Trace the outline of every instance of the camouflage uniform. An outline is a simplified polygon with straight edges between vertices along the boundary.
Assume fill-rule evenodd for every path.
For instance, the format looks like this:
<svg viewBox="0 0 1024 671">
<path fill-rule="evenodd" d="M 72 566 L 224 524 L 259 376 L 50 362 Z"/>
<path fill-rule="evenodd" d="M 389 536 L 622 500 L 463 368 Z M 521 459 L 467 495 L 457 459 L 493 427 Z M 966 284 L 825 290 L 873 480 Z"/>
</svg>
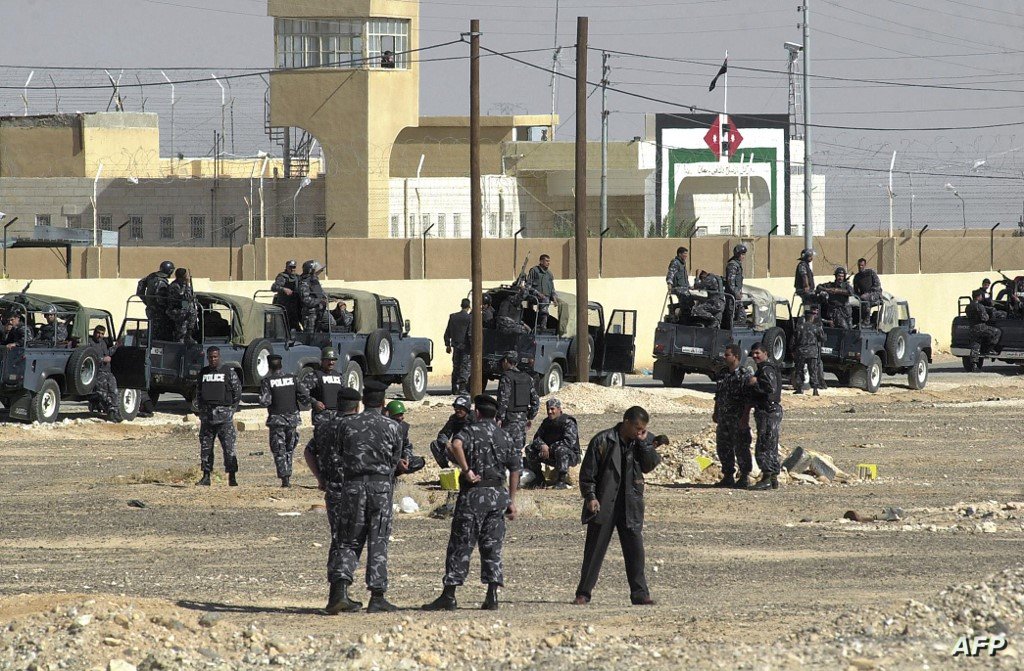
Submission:
<svg viewBox="0 0 1024 671">
<path fill-rule="evenodd" d="M 326 307 L 326 295 L 320 283 L 319 279 L 315 273 L 300 275 L 298 282 L 298 289 L 300 316 L 303 330 L 309 333 L 323 331 L 323 317 Z"/>
<path fill-rule="evenodd" d="M 742 263 L 738 258 L 734 257 L 729 260 L 726 266 L 725 287 L 726 293 L 732 296 L 734 300 L 734 311 L 733 318 L 734 322 L 739 323 L 743 322 L 745 313 L 742 304 L 742 291 L 744 279 L 744 274 Z"/>
<path fill-rule="evenodd" d="M 269 410 L 266 424 L 269 428 L 269 436 L 270 448 L 275 461 L 278 478 L 290 478 L 292 473 L 293 453 L 299 441 L 300 411 L 300 404 L 309 404 L 309 394 L 299 378 L 295 375 L 278 370 L 272 372 L 260 382 L 259 404 Z"/>
<path fill-rule="evenodd" d="M 102 360 L 111 355 L 112 351 L 104 338 L 97 340 L 91 335 L 89 345 L 96 353 L 98 360 L 95 382 L 93 389 L 88 401 L 90 410 L 108 415 L 114 410 L 120 416 L 120 410 L 118 400 L 118 390 L 116 381 L 112 374 L 110 363 Z"/>
<path fill-rule="evenodd" d="M 41 326 L 39 332 L 39 338 L 47 343 L 55 343 L 59 344 L 68 341 L 68 334 L 66 324 L 56 319 L 52 324 L 48 322 Z"/>
<path fill-rule="evenodd" d="M 197 327 L 198 315 L 194 293 L 190 283 L 177 279 L 169 285 L 167 293 L 167 306 L 166 317 L 172 331 L 173 339 L 178 342 L 184 342 L 191 337 Z"/>
<path fill-rule="evenodd" d="M 574 417 L 563 413 L 556 419 L 545 418 L 538 429 L 532 441 L 526 448 L 524 461 L 526 468 L 539 473 L 542 464 L 547 464 L 553 467 L 558 473 L 566 473 L 570 467 L 580 464 L 581 460 L 581 452 L 577 422 Z M 543 461 L 540 456 L 540 447 L 543 443 L 549 447 L 549 458 Z"/>
<path fill-rule="evenodd" d="M 501 426 L 511 438 L 517 450 L 521 451 L 526 443 L 527 423 L 535 418 L 541 404 L 531 376 L 516 369 L 504 371 L 499 381 L 497 396 L 498 407 L 497 416 Z"/>
<path fill-rule="evenodd" d="M 300 320 L 298 286 L 299 276 L 294 273 L 280 272 L 269 290 L 275 293 L 272 303 L 285 309 L 290 329 L 297 328 Z M 282 291 L 286 288 L 292 291 L 292 295 L 287 295 Z"/>
<path fill-rule="evenodd" d="M 668 267 L 666 278 L 666 284 L 668 284 L 671 292 L 681 299 L 688 294 L 690 287 L 688 272 L 685 262 L 680 260 L 678 255 L 673 258 Z"/>
<path fill-rule="evenodd" d="M 392 523 L 393 480 L 402 452 L 402 438 L 398 424 L 376 412 L 364 412 L 360 414 L 336 418 L 329 426 L 334 429 L 331 451 L 340 450 L 340 461 L 344 481 L 339 502 L 341 514 L 337 521 L 339 567 L 336 578 L 351 583 L 363 547 L 367 546 L 366 575 L 367 588 L 373 591 L 385 592 L 388 586 L 387 561 L 388 544 Z"/>
<path fill-rule="evenodd" d="M 972 367 L 976 367 L 980 359 L 983 345 L 986 350 L 999 341 L 1002 334 L 1001 330 L 988 324 L 993 319 L 988 309 L 977 301 L 972 300 L 965 309 L 965 315 L 971 323 L 969 334 L 969 339 L 971 347 L 970 356 Z"/>
<path fill-rule="evenodd" d="M 796 320 L 791 340 L 791 350 L 793 354 L 794 362 L 792 384 L 797 391 L 802 391 L 804 371 L 806 365 L 812 389 L 818 389 L 822 386 L 819 374 L 820 360 L 820 348 L 825 339 L 823 328 L 819 321 L 808 321 L 807 317 L 803 317 Z"/>
<path fill-rule="evenodd" d="M 336 371 L 326 372 L 321 369 L 315 371 L 312 385 L 309 391 L 310 398 L 325 404 L 325 410 L 318 411 L 315 407 L 311 407 L 311 420 L 315 428 L 322 423 L 331 421 L 336 415 L 338 404 L 338 392 L 344 387 L 342 374 Z"/>
<path fill-rule="evenodd" d="M 317 463 L 325 492 L 325 505 L 331 532 L 331 543 L 328 554 L 327 573 L 328 582 L 334 583 L 342 579 L 343 571 L 342 567 L 339 531 L 345 510 L 343 489 L 344 477 L 340 446 L 337 437 L 341 424 L 350 420 L 356 414 L 336 415 L 332 412 L 330 419 L 320 421 L 314 428 L 314 435 L 307 445 Z"/>
<path fill-rule="evenodd" d="M 724 290 L 722 280 L 719 276 L 709 273 L 695 284 L 694 289 L 706 291 L 707 297 L 694 304 L 690 313 L 692 317 L 714 328 L 720 327 L 725 306 Z"/>
<path fill-rule="evenodd" d="M 802 299 L 805 305 L 818 304 L 818 298 L 815 292 L 815 280 L 813 271 L 809 262 L 805 260 L 800 260 L 797 265 L 794 281 L 794 287 L 796 295 Z"/>
<path fill-rule="evenodd" d="M 502 549 L 505 532 L 505 513 L 511 500 L 505 487 L 506 470 L 510 472 L 521 470 L 522 463 L 519 446 L 512 441 L 507 433 L 490 420 L 482 420 L 466 427 L 455 437 L 462 442 L 467 464 L 481 479 L 477 484 L 470 484 L 464 475 L 460 478 L 460 490 L 453 515 L 451 531 L 446 556 L 446 572 L 442 583 L 447 586 L 461 586 L 468 575 L 470 558 L 475 545 L 479 547 L 481 567 L 481 581 L 486 584 L 503 585 Z"/>
<path fill-rule="evenodd" d="M 452 439 L 466 427 L 474 422 L 473 413 L 469 412 L 466 417 L 461 419 L 454 413 L 450 416 L 445 424 L 439 432 L 436 439 L 430 443 L 430 450 L 438 464 L 442 468 L 450 468 L 449 459 L 447 455 L 447 447 Z"/>
<path fill-rule="evenodd" d="M 750 404 L 746 388 L 750 373 L 741 366 L 734 371 L 725 370 L 716 381 L 714 419 L 717 423 L 716 431 L 717 453 L 722 467 L 723 475 L 727 478 L 733 477 L 738 463 L 740 477 L 748 475 L 752 470 L 751 444 L 752 438 L 749 423 Z"/>
<path fill-rule="evenodd" d="M 201 453 L 201 466 L 204 473 L 212 472 L 214 464 L 214 440 L 219 439 L 221 443 L 226 473 L 235 473 L 238 469 L 236 450 L 237 433 L 233 422 L 234 414 L 241 399 L 242 385 L 234 369 L 223 364 L 217 370 L 207 366 L 200 371 L 197 400 L 199 408 L 200 426 L 199 437 Z"/>
<path fill-rule="evenodd" d="M 777 366 L 766 361 L 758 364 L 756 375 L 757 385 L 748 391 L 754 402 L 754 416 L 757 429 L 757 437 L 754 453 L 757 465 L 763 474 L 778 475 L 781 471 L 779 459 L 779 435 L 783 412 L 781 404 L 781 376 Z"/>
<path fill-rule="evenodd" d="M 146 307 L 146 316 L 149 321 L 155 339 L 164 340 L 168 339 L 172 333 L 166 318 L 166 301 L 168 293 L 170 274 L 158 271 L 152 273 L 140 280 L 137 295 L 142 296 Z"/>
<path fill-rule="evenodd" d="M 848 281 L 836 281 L 825 283 L 819 286 L 819 293 L 823 296 L 827 311 L 827 316 L 833 327 L 843 329 L 850 329 L 852 322 L 852 308 L 849 302 L 849 298 L 854 295 L 854 290 Z"/>
</svg>

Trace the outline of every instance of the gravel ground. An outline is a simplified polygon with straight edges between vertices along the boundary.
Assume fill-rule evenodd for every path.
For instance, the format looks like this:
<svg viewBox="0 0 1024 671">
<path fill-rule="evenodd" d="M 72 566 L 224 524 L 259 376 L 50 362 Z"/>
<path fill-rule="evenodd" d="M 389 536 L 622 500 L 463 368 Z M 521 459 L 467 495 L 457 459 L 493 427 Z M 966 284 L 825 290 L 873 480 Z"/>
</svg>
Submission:
<svg viewBox="0 0 1024 671">
<path fill-rule="evenodd" d="M 535 490 L 522 495 L 523 517 L 509 524 L 502 611 L 482 617 L 477 609 L 485 590 L 472 582 L 459 591 L 460 610 L 447 615 L 413 610 L 439 593 L 448 524 L 429 513 L 445 501 L 433 465 L 400 485 L 396 498 L 411 496 L 421 512 L 397 515 L 391 551 L 392 600 L 404 608 L 394 615 L 324 617 L 327 520 L 311 477 L 299 466 L 292 490 L 277 488 L 265 429 L 240 433 L 241 486 L 197 489 L 196 428 L 173 402 L 152 421 L 115 425 L 76 419 L 47 428 L 5 426 L 0 448 L 0 669 L 228 669 L 276 666 L 307 669 L 705 668 L 946 668 L 968 664 L 1020 669 L 1017 651 L 1024 623 L 1024 570 L 1018 566 L 1024 534 L 1024 496 L 1019 481 L 1019 413 L 1024 401 L 1024 378 L 989 372 L 978 376 L 936 375 L 924 391 L 912 392 L 895 379 L 877 395 L 831 389 L 819 398 L 786 396 L 782 444 L 826 452 L 848 473 L 860 463 L 877 464 L 877 480 L 822 484 L 787 482 L 775 493 L 708 490 L 717 465 L 700 472 L 693 457 L 713 455 L 709 395 L 701 389 L 572 387 L 560 395 L 579 420 L 584 437 L 613 424 L 623 408 L 637 402 L 654 410 L 651 429 L 674 439 L 647 489 L 647 566 L 655 607 L 630 608 L 620 556 L 613 543 L 592 605 L 570 606 L 583 548 L 577 493 Z M 449 397 L 433 396 L 409 408 L 413 440 L 420 453 L 449 413 Z M 1005 635 L 1010 647 L 980 661 L 952 658 L 960 636 Z M 257 423 L 263 411 L 247 408 Z"/>
</svg>

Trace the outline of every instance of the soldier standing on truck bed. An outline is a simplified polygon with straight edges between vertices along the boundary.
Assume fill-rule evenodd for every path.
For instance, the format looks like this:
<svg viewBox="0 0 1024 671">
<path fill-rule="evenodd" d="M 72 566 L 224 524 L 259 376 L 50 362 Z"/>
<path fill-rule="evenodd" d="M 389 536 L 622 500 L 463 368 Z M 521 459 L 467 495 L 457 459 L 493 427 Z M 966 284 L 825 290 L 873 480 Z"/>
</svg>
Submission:
<svg viewBox="0 0 1024 671">
<path fill-rule="evenodd" d="M 191 277 L 188 270 L 184 268 L 177 268 L 174 272 L 175 280 L 168 285 L 166 318 L 171 327 L 174 340 L 178 342 L 191 342 L 198 321 L 198 311 L 192 286 Z"/>
<path fill-rule="evenodd" d="M 684 314 L 688 314 L 693 302 L 689 294 L 690 284 L 686 262 L 688 258 L 688 248 L 680 246 L 677 250 L 677 254 L 670 262 L 666 276 L 666 283 L 669 294 L 676 296 L 679 313 L 676 318 Z"/>
<path fill-rule="evenodd" d="M 170 276 L 175 271 L 175 264 L 167 259 L 161 263 L 158 270 L 141 279 L 137 284 L 136 295 L 142 298 L 146 307 L 146 316 L 149 321 L 155 339 L 166 340 L 172 336 L 171 330 L 165 316 L 166 310 L 166 302 Z"/>
<path fill-rule="evenodd" d="M 742 262 L 748 250 L 744 244 L 738 244 L 733 249 L 733 255 L 726 264 L 725 287 L 725 292 L 733 298 L 734 307 L 732 322 L 735 326 L 744 323 L 744 309 L 742 303 L 742 293 L 744 278 L 744 274 Z"/>
<path fill-rule="evenodd" d="M 975 372 L 980 370 L 980 360 L 983 346 L 987 352 L 989 347 L 998 343 L 1002 334 L 1001 330 L 988 324 L 992 320 L 991 311 L 980 302 L 983 297 L 982 289 L 977 289 L 972 292 L 971 302 L 966 306 L 965 315 L 970 322 L 969 339 L 971 346 L 969 364 L 966 372 Z"/>
<path fill-rule="evenodd" d="M 507 351 L 501 362 L 503 372 L 499 380 L 497 399 L 498 406 L 497 419 L 501 427 L 509 434 L 517 450 L 522 451 L 526 442 L 526 434 L 539 410 L 540 400 L 535 387 L 533 378 L 528 374 L 517 369 L 518 354 L 514 351 Z"/>
<path fill-rule="evenodd" d="M 857 262 L 858 272 L 854 275 L 853 282 L 854 292 L 862 302 L 860 320 L 862 325 L 867 325 L 870 317 L 870 307 L 880 304 L 882 296 L 882 288 L 880 280 L 875 270 L 867 267 L 867 262 L 865 258 L 860 258 Z"/>
<path fill-rule="evenodd" d="M 283 271 L 277 275 L 270 289 L 275 295 L 272 302 L 285 310 L 290 328 L 298 328 L 300 320 L 298 285 L 299 276 L 295 272 L 297 265 L 296 260 L 287 260 Z"/>
<path fill-rule="evenodd" d="M 300 320 L 304 331 L 308 333 L 324 332 L 324 316 L 327 306 L 327 298 L 317 275 L 324 270 L 316 260 L 306 260 L 302 268 L 303 272 L 298 281 L 298 290 L 300 310 Z"/>
<path fill-rule="evenodd" d="M 309 394 L 297 375 L 283 372 L 282 356 L 278 354 L 269 354 L 268 359 L 270 373 L 260 381 L 259 404 L 269 410 L 266 425 L 269 429 L 269 443 L 275 462 L 278 477 L 282 487 L 290 487 L 290 478 L 292 474 L 293 454 L 299 440 L 300 406 L 309 404 Z"/>
<path fill-rule="evenodd" d="M 815 292 L 816 285 L 813 271 L 811 265 L 816 252 L 811 248 L 806 248 L 802 250 L 796 269 L 794 285 L 796 295 L 801 298 L 804 303 L 808 305 L 813 303 L 817 303 L 818 298 Z"/>
<path fill-rule="evenodd" d="M 527 279 L 527 287 L 537 298 L 537 328 L 541 330 L 547 329 L 549 310 L 552 304 L 557 305 L 558 301 L 555 290 L 553 276 L 549 270 L 550 258 L 547 254 L 541 254 L 538 265 L 530 269 Z"/>
<path fill-rule="evenodd" d="M 241 399 L 242 385 L 233 368 L 221 364 L 219 347 L 212 346 L 207 349 L 208 365 L 200 371 L 198 394 L 200 425 L 199 436 L 203 476 L 198 485 L 209 486 L 214 463 L 214 440 L 219 438 L 230 486 L 237 486 L 236 474 L 238 469 L 236 449 L 237 434 L 233 420 Z"/>
</svg>

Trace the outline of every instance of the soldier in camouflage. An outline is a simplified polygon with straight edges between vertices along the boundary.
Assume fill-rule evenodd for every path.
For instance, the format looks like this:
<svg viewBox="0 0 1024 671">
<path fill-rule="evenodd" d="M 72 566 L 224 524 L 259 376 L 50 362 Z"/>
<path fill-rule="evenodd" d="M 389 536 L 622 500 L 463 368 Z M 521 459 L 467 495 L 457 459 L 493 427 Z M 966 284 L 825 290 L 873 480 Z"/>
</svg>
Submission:
<svg viewBox="0 0 1024 671">
<path fill-rule="evenodd" d="M 984 294 L 981 289 L 977 289 L 972 292 L 971 302 L 965 307 L 965 315 L 970 322 L 969 341 L 971 347 L 969 358 L 965 363 L 967 372 L 976 372 L 981 370 L 981 359 L 984 347 L 985 353 L 989 353 L 990 349 L 1000 341 L 1002 333 L 1000 329 L 991 325 L 993 318 L 992 311 L 981 303 Z"/>
<path fill-rule="evenodd" d="M 167 259 L 161 263 L 158 270 L 141 279 L 137 284 L 136 295 L 141 297 L 146 307 L 146 316 L 150 323 L 151 329 L 155 339 L 166 340 L 171 336 L 171 330 L 166 318 L 166 301 L 170 277 L 175 269 L 175 264 Z"/>
<path fill-rule="evenodd" d="M 545 483 L 542 467 L 545 463 L 554 468 L 557 474 L 557 479 L 553 489 L 568 489 L 567 476 L 570 468 L 581 463 L 581 452 L 577 422 L 575 418 L 563 412 L 560 400 L 556 398 L 549 398 L 546 402 L 547 417 L 541 424 L 532 441 L 526 448 L 525 468 L 533 473 L 534 478 L 528 487 L 543 487 Z"/>
<path fill-rule="evenodd" d="M 468 395 L 457 396 L 453 404 L 453 413 L 439 432 L 436 439 L 429 444 L 431 453 L 440 468 L 450 468 L 450 463 L 448 456 L 448 446 L 454 437 L 467 426 L 473 422 L 472 405 Z"/>
<path fill-rule="evenodd" d="M 852 321 L 852 309 L 848 299 L 855 293 L 847 278 L 846 267 L 838 266 L 834 272 L 834 281 L 821 284 L 817 287 L 820 298 L 827 308 L 827 317 L 833 327 L 843 329 L 850 329 Z"/>
<path fill-rule="evenodd" d="M 769 361 L 766 349 L 760 343 L 755 343 L 749 353 L 757 364 L 757 372 L 748 379 L 749 392 L 754 404 L 754 416 L 758 434 L 754 453 L 757 464 L 761 472 L 761 479 L 751 488 L 757 490 L 778 489 L 778 475 L 781 471 L 779 456 L 779 436 L 783 412 L 781 404 L 781 375 L 777 367 Z"/>
<path fill-rule="evenodd" d="M 724 354 L 726 369 L 717 378 L 713 421 L 717 424 L 716 431 L 717 453 L 722 467 L 723 477 L 715 486 L 743 489 L 749 486 L 749 474 L 752 470 L 751 445 L 752 439 L 749 421 L 751 407 L 747 387 L 750 373 L 740 365 L 741 350 L 737 344 L 728 344 Z M 739 468 L 739 478 L 735 477 L 737 464 Z"/>
<path fill-rule="evenodd" d="M 174 272 L 175 280 L 169 284 L 167 291 L 166 308 L 166 318 L 172 330 L 173 339 L 178 342 L 191 342 L 197 325 L 198 317 L 198 311 L 189 271 L 184 268 L 177 268 Z"/>
<path fill-rule="evenodd" d="M 298 290 L 300 314 L 300 318 L 303 330 L 309 333 L 324 331 L 324 317 L 327 307 L 327 297 L 320 283 L 318 274 L 324 270 L 316 260 L 307 260 L 303 265 L 303 272 L 298 281 Z"/>
<path fill-rule="evenodd" d="M 200 421 L 199 436 L 203 476 L 198 485 L 209 486 L 214 463 L 214 441 L 219 438 L 230 486 L 237 486 L 236 474 L 238 469 L 236 450 L 237 434 L 233 420 L 241 399 L 242 385 L 233 368 L 221 365 L 219 347 L 212 346 L 207 349 L 208 365 L 200 371 L 197 396 Z"/>
<path fill-rule="evenodd" d="M 517 369 L 518 354 L 514 351 L 507 351 L 501 362 L 503 372 L 499 380 L 497 396 L 498 410 L 497 418 L 500 426 L 508 433 L 517 449 L 521 451 L 526 443 L 526 434 L 539 410 L 540 400 L 535 388 L 533 378 L 528 374 Z"/>
<path fill-rule="evenodd" d="M 403 420 L 407 409 L 401 400 L 393 400 L 386 405 L 385 414 L 399 425 L 402 439 L 402 455 L 399 465 L 398 474 L 410 474 L 421 470 L 425 465 L 425 458 L 414 455 L 414 448 L 409 437 L 410 425 Z"/>
<path fill-rule="evenodd" d="M 345 611 L 354 611 L 362 608 L 362 603 L 352 600 L 348 593 L 352 580 L 352 572 L 345 573 L 342 558 L 341 543 L 348 527 L 344 526 L 346 511 L 346 498 L 344 490 L 344 467 L 340 443 L 338 437 L 342 426 L 358 414 L 361 395 L 358 391 L 346 387 L 339 390 L 337 414 L 328 421 L 323 421 L 315 426 L 313 439 L 309 441 L 304 451 L 304 460 L 317 481 L 319 489 L 325 493 L 325 505 L 331 533 L 331 540 L 327 565 L 327 578 L 330 585 L 329 599 L 325 608 L 328 614 L 335 614 Z"/>
<path fill-rule="evenodd" d="M 269 436 L 270 448 L 275 460 L 277 475 L 281 480 L 281 487 L 290 487 L 290 479 L 292 472 L 293 453 L 299 441 L 300 407 L 309 404 L 309 393 L 298 376 L 283 372 L 282 355 L 270 354 L 268 358 L 270 373 L 260 381 L 259 404 L 269 410 L 266 424 L 269 428 Z"/>
<path fill-rule="evenodd" d="M 804 317 L 796 320 L 791 338 L 790 348 L 793 354 L 794 364 L 792 383 L 795 389 L 793 394 L 802 394 L 805 367 L 815 396 L 819 395 L 819 389 L 822 385 L 819 373 L 820 365 L 820 349 L 825 339 L 824 331 L 818 318 L 819 310 L 818 305 L 810 305 Z"/>
<path fill-rule="evenodd" d="M 338 359 L 333 348 L 325 346 L 321 353 L 321 366 L 314 374 L 311 387 L 309 391 L 311 399 L 310 405 L 312 422 L 315 427 L 324 422 L 328 422 L 334 418 L 338 405 L 339 392 L 344 388 L 344 378 L 334 369 Z"/>
<path fill-rule="evenodd" d="M 98 362 L 94 386 L 88 401 L 90 410 L 106 415 L 110 421 L 118 423 L 124 421 L 119 409 L 117 384 L 112 374 L 110 365 L 112 350 L 106 340 L 106 327 L 101 324 L 95 327 L 90 338 L 89 346 L 96 351 Z"/>
<path fill-rule="evenodd" d="M 504 583 L 502 552 L 505 533 L 505 515 L 514 520 L 517 513 L 515 500 L 522 464 L 519 446 L 496 424 L 497 402 L 491 396 L 479 395 L 475 399 L 477 421 L 463 429 L 451 442 L 449 454 L 461 471 L 459 495 L 455 507 L 447 552 L 442 595 L 432 602 L 423 606 L 423 610 L 455 610 L 457 606 L 455 591 L 467 579 L 473 546 L 479 546 L 482 582 L 488 585 L 487 595 L 481 607 L 485 610 L 498 610 L 498 590 Z M 509 474 L 508 490 L 504 489 L 506 470 Z"/>
<path fill-rule="evenodd" d="M 742 302 L 742 292 L 744 279 L 743 260 L 748 250 L 745 244 L 739 244 L 734 247 L 732 256 L 726 265 L 725 286 L 725 292 L 733 298 L 734 310 L 732 317 L 734 324 L 742 324 L 745 320 L 745 314 Z"/>
<path fill-rule="evenodd" d="M 706 297 L 695 302 L 691 309 L 690 313 L 693 318 L 707 326 L 715 328 L 720 328 L 724 311 L 726 306 L 724 288 L 721 277 L 702 270 L 698 275 L 698 279 L 693 288 L 706 291 Z"/>
<path fill-rule="evenodd" d="M 54 344 L 59 345 L 68 341 L 68 333 L 66 324 L 58 319 L 56 307 L 52 305 L 47 305 L 43 312 L 46 322 L 39 330 L 39 338 L 49 344 Z"/>
</svg>

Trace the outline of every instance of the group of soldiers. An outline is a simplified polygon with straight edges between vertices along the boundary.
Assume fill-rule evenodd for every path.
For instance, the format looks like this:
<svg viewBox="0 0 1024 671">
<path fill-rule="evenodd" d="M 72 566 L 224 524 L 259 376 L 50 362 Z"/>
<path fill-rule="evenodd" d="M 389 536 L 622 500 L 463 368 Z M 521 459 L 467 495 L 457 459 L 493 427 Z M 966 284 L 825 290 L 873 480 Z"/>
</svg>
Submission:
<svg viewBox="0 0 1024 671">
<path fill-rule="evenodd" d="M 296 260 L 288 260 L 283 271 L 278 274 L 270 289 L 274 294 L 273 304 L 283 307 L 287 315 L 289 324 L 294 328 L 310 333 L 326 333 L 333 330 L 346 332 L 352 329 L 354 317 L 347 307 L 344 301 L 338 301 L 333 309 L 329 309 L 328 296 L 321 285 L 319 276 L 327 269 L 314 259 L 303 262 L 301 274 L 296 274 L 297 264 Z"/>
<path fill-rule="evenodd" d="M 190 273 L 186 268 L 176 268 L 172 261 L 167 260 L 162 262 L 157 270 L 139 280 L 135 294 L 142 298 L 146 308 L 146 316 L 150 323 L 154 339 L 167 340 L 178 342 L 191 342 L 195 334 L 199 316 L 199 307 L 196 301 Z"/>
<path fill-rule="evenodd" d="M 1011 287 L 998 297 L 1008 310 L 997 309 L 993 299 L 990 279 L 985 278 L 980 287 L 971 292 L 971 299 L 965 309 L 964 315 L 970 322 L 969 338 L 971 347 L 966 372 L 977 372 L 981 370 L 981 357 L 983 353 L 988 353 L 999 344 L 1002 336 L 1002 330 L 991 323 L 1011 317 L 1020 318 L 1024 313 L 1021 307 L 1021 299 L 1017 294 L 1016 287 Z"/>
</svg>

